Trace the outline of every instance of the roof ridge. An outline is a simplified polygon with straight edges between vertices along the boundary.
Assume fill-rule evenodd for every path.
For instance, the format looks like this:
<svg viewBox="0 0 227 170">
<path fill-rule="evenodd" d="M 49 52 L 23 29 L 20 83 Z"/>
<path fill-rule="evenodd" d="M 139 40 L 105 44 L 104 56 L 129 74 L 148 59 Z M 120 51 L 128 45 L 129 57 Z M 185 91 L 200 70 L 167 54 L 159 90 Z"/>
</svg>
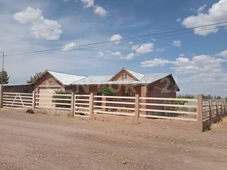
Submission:
<svg viewBox="0 0 227 170">
<path fill-rule="evenodd" d="M 47 69 L 48 73 L 50 70 L 50 72 L 54 72 L 57 73 L 70 75 L 77 76 L 88 77 L 84 75 L 72 74 L 74 73 L 69 73 L 58 71 L 51 70 Z"/>
</svg>

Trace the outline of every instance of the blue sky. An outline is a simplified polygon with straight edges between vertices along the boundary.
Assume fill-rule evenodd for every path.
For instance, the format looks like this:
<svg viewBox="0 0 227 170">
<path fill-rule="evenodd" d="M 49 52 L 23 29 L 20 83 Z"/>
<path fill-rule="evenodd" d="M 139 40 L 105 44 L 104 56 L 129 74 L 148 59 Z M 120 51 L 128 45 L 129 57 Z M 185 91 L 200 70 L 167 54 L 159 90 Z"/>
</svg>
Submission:
<svg viewBox="0 0 227 170">
<path fill-rule="evenodd" d="M 173 74 L 181 90 L 181 94 L 200 94 L 198 93 L 227 96 L 227 23 L 195 29 L 183 34 L 176 33 L 175 35 L 165 34 L 161 36 L 156 34 L 170 31 L 184 29 L 223 22 L 227 21 L 227 0 L 194 0 L 188 1 L 174 0 L 170 1 L 158 0 L 61 0 L 9 0 L 11 1 L 0 0 L 0 51 L 4 51 L 6 55 L 5 60 L 5 67 L 10 77 L 10 84 L 17 84 L 25 83 L 28 78 L 37 72 L 43 71 L 47 69 L 82 75 L 92 75 L 113 74 L 119 71 L 123 67 L 142 73 L 150 73 L 165 72 Z M 25 52 L 54 49 L 61 49 L 50 53 L 20 54 Z M 109 41 L 111 42 L 93 46 L 80 47 L 80 45 Z M 138 39 L 129 39 L 135 37 L 140 37 L 145 36 Z"/>
</svg>

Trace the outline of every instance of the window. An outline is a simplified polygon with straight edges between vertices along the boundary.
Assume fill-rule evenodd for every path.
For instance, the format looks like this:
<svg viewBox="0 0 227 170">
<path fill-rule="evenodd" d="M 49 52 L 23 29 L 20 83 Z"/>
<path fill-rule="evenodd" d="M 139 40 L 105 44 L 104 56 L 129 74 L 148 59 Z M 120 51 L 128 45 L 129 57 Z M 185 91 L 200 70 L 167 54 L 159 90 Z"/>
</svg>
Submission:
<svg viewBox="0 0 227 170">
<path fill-rule="evenodd" d="M 126 74 L 128 73 L 123 73 L 122 76 L 122 80 L 126 80 L 128 75 Z"/>
</svg>

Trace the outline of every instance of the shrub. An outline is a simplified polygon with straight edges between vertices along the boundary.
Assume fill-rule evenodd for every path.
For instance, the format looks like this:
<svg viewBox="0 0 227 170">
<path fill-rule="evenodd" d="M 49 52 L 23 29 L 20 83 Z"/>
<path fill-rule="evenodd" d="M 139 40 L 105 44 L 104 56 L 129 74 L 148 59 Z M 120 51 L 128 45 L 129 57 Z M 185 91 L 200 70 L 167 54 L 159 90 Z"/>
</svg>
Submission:
<svg viewBox="0 0 227 170">
<path fill-rule="evenodd" d="M 110 87 L 104 86 L 103 85 L 100 89 L 101 94 L 105 96 L 114 96 L 115 94 L 114 89 Z"/>
</svg>

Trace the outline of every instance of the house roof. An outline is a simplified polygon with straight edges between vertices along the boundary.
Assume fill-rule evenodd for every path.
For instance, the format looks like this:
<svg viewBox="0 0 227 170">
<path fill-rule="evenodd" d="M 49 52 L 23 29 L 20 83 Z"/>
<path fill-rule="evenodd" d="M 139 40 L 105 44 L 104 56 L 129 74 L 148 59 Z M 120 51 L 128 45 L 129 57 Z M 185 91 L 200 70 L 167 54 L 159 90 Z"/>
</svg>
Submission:
<svg viewBox="0 0 227 170">
<path fill-rule="evenodd" d="M 51 75 L 61 83 L 64 85 L 91 85 L 100 84 L 98 85 L 120 84 L 124 85 L 131 84 L 149 84 L 159 80 L 168 76 L 172 76 L 171 74 L 167 73 L 160 73 L 144 74 L 138 73 L 128 69 L 123 68 L 121 71 L 124 70 L 136 78 L 135 80 L 113 80 L 111 79 L 119 73 L 119 71 L 117 74 L 113 75 L 109 75 L 91 76 L 82 76 L 64 73 L 57 72 L 55 71 L 47 70 L 42 73 L 41 76 L 32 83 L 33 84 L 41 77 L 48 72 Z"/>
<path fill-rule="evenodd" d="M 74 75 L 72 74 L 62 73 L 54 71 L 46 70 L 54 77 L 64 85 L 69 85 L 76 81 L 80 80 L 81 79 L 86 78 L 83 76 Z"/>
<path fill-rule="evenodd" d="M 110 81 L 110 79 L 112 76 L 113 75 L 101 76 L 89 76 L 85 78 L 74 82 L 72 85 L 83 85 L 100 84 L 133 84 L 148 84 L 156 81 L 162 78 L 169 76 L 171 74 L 165 73 L 156 73 L 152 74 L 144 74 L 142 78 L 138 81 L 134 80 L 124 80 Z"/>
<path fill-rule="evenodd" d="M 123 68 L 137 79 L 139 80 L 143 78 L 144 76 L 145 75 L 137 72 L 135 72 L 133 71 L 125 68 Z"/>
</svg>

